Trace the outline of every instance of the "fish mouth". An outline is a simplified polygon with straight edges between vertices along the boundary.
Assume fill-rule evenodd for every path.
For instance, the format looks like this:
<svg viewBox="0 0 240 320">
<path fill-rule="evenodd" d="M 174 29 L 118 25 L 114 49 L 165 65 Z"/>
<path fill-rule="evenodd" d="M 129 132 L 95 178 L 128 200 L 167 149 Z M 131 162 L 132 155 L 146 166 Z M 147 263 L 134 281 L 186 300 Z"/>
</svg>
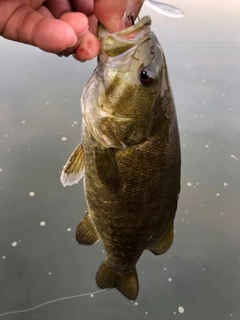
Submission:
<svg viewBox="0 0 240 320">
<path fill-rule="evenodd" d="M 101 42 L 101 50 L 100 54 L 105 54 L 109 57 L 115 57 L 125 52 L 139 44 L 140 42 L 145 40 L 148 36 L 150 31 L 151 20 L 151 16 L 145 16 L 135 24 L 127 28 L 112 34 L 107 31 L 103 26 L 99 26 L 98 35 Z"/>
</svg>

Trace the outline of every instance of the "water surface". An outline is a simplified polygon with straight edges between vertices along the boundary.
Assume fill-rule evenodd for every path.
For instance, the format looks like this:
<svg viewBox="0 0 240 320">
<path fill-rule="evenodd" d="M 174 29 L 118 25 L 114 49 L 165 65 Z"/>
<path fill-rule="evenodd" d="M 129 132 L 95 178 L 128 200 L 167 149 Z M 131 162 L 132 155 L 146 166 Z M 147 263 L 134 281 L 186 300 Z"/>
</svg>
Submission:
<svg viewBox="0 0 240 320">
<path fill-rule="evenodd" d="M 183 161 L 182 170 L 182 190 L 175 223 L 175 240 L 171 250 L 162 256 L 156 257 L 149 252 L 143 254 L 138 264 L 140 291 L 136 302 L 129 302 L 115 290 L 54 303 L 27 313 L 9 315 L 5 319 L 15 320 L 36 319 L 106 319 L 178 319 L 193 320 L 212 319 L 224 320 L 240 318 L 240 235 L 239 231 L 240 219 L 240 62 L 240 5 L 238 0 L 226 0 L 196 1 L 176 0 L 168 2 L 182 9 L 186 15 L 183 19 L 172 19 L 155 14 L 151 9 L 144 7 L 141 14 L 150 14 L 153 19 L 153 28 L 165 52 L 176 104 L 180 129 Z M 80 140 L 81 132 L 81 121 L 79 99 L 83 88 L 96 65 L 96 60 L 82 64 L 71 58 L 62 58 L 42 52 L 35 48 L 0 39 L 0 251 L 0 313 L 30 308 L 50 300 L 98 290 L 95 284 L 95 274 L 105 255 L 101 242 L 89 247 L 79 246 L 74 239 L 75 228 L 83 215 L 86 207 L 82 184 L 69 188 L 62 188 L 59 179 L 59 174 L 68 157 Z"/>
</svg>

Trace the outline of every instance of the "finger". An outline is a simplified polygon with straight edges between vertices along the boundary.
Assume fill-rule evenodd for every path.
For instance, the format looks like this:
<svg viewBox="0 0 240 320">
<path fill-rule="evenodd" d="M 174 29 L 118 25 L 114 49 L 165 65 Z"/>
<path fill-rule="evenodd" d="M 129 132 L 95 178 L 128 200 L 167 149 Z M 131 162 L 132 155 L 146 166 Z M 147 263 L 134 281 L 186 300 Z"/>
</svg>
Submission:
<svg viewBox="0 0 240 320">
<path fill-rule="evenodd" d="M 89 16 L 88 15 L 89 27 L 89 31 L 91 31 L 94 35 L 98 35 L 97 34 L 98 21 L 95 15 L 93 14 Z"/>
<path fill-rule="evenodd" d="M 65 13 L 73 11 L 71 6 L 70 1 L 66 0 L 46 0 L 44 4 L 49 10 L 53 15 L 55 18 L 59 18 Z"/>
<path fill-rule="evenodd" d="M 52 19 L 43 19 L 35 28 L 35 32 L 33 38 L 33 44 L 43 50 L 49 52 L 55 53 L 63 50 L 67 48 L 72 47 L 76 44 L 78 39 L 74 31 L 68 24 L 63 21 Z"/>
<path fill-rule="evenodd" d="M 50 11 L 44 6 L 40 6 L 37 10 L 38 14 L 39 13 L 46 18 L 54 18 L 54 17 Z"/>
<path fill-rule="evenodd" d="M 70 26 L 71 26 L 77 36 L 80 36 L 84 34 L 88 29 L 89 28 L 88 23 L 88 19 L 84 14 L 77 12 L 70 12 L 72 13 L 67 13 L 62 16 L 61 16 L 60 20 L 64 21 L 65 22 Z"/>
<path fill-rule="evenodd" d="M 3 35 L 5 38 L 21 42 L 28 44 L 34 45 L 45 51 L 52 52 L 54 53 L 65 49 L 74 45 L 78 40 L 76 35 L 73 29 L 66 22 L 53 19 L 46 18 L 42 16 L 39 12 L 35 11 L 28 7 L 22 6 L 17 9 L 10 18 L 7 23 L 4 30 Z"/>
<path fill-rule="evenodd" d="M 62 51 L 57 53 L 59 57 L 60 56 L 64 56 L 67 57 L 75 52 L 75 51 L 79 46 L 82 40 L 84 34 L 87 32 L 88 28 L 88 20 L 86 16 L 81 13 L 73 12 L 69 13 L 67 13 L 63 15 L 60 19 L 65 22 L 69 24 L 75 32 L 78 38 L 78 40 L 74 46 L 66 49 Z M 85 23 L 83 24 L 78 22 L 84 21 L 85 19 Z M 84 26 L 87 25 L 87 27 Z M 82 27 L 83 25 L 84 27 L 84 28 Z"/>
<path fill-rule="evenodd" d="M 143 4 L 143 1 L 141 0 L 128 0 L 126 11 L 126 13 L 127 17 L 130 13 L 133 14 L 133 20 L 135 20 L 136 19 L 141 8 Z M 125 27 L 128 27 L 132 25 L 132 20 L 126 17 L 125 22 Z"/>
<path fill-rule="evenodd" d="M 98 39 L 89 31 L 87 31 L 87 32 L 83 37 L 81 42 L 79 46 L 76 50 L 75 53 L 75 57 L 76 59 L 81 61 L 90 60 L 97 56 L 98 53 L 100 49 L 100 43 Z"/>
<path fill-rule="evenodd" d="M 108 32 L 115 32 L 119 30 L 124 28 L 124 24 L 123 17 L 127 4 L 127 0 L 95 0 L 94 5 L 94 13 L 99 21 L 110 31 Z"/>
<path fill-rule="evenodd" d="M 0 34 L 1 36 L 4 32 L 6 25 L 13 14 L 21 7 L 28 7 L 34 10 L 36 10 L 41 6 L 44 1 L 45 0 L 32 0 L 26 1 L 20 0 L 10 1 L 6 1 L 0 0 L 0 8 L 1 6 L 0 13 Z M 24 5 L 24 4 L 28 2 L 28 5 Z"/>
<path fill-rule="evenodd" d="M 70 0 L 71 2 L 72 8 L 76 11 L 84 13 L 86 16 L 90 16 L 94 11 L 94 0 Z"/>
</svg>

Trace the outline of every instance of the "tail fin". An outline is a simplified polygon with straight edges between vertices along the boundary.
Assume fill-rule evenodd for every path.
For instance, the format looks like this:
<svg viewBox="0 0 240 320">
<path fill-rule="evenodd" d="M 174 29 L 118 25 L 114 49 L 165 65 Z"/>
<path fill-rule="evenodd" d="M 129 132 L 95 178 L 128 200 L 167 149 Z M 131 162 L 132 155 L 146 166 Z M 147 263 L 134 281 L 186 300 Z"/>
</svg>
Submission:
<svg viewBox="0 0 240 320">
<path fill-rule="evenodd" d="M 99 288 L 103 289 L 108 288 L 118 288 L 116 289 L 124 295 L 124 296 L 130 300 L 136 300 L 138 293 L 139 288 L 138 279 L 136 268 L 130 273 L 126 274 L 127 275 L 118 273 L 114 270 L 109 267 L 106 261 L 104 261 L 101 265 L 96 275 L 96 282 Z"/>
</svg>

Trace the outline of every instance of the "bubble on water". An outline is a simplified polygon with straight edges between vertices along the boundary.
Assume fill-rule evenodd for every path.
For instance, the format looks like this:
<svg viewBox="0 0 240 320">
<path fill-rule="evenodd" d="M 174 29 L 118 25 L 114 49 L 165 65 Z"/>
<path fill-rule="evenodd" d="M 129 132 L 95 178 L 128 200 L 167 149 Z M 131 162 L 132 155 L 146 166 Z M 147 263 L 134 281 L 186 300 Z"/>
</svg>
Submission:
<svg viewBox="0 0 240 320">
<path fill-rule="evenodd" d="M 167 269 L 165 266 L 164 268 L 165 272 Z"/>
<path fill-rule="evenodd" d="M 192 186 L 192 184 L 193 183 L 189 182 L 188 181 L 187 186 Z"/>
<path fill-rule="evenodd" d="M 0 172 L 2 172 L 2 168 L 0 168 Z"/>
<path fill-rule="evenodd" d="M 48 272 L 48 275 L 52 275 L 52 272 Z"/>
<path fill-rule="evenodd" d="M 6 258 L 6 256 L 2 256 L 2 259 L 5 260 Z"/>
<path fill-rule="evenodd" d="M 22 120 L 22 123 L 25 124 L 27 122 L 24 120 Z"/>
<path fill-rule="evenodd" d="M 76 121 L 73 122 L 74 124 L 78 124 L 78 122 Z"/>
<path fill-rule="evenodd" d="M 135 302 L 134 305 L 137 306 L 138 304 L 138 302 Z"/>
<path fill-rule="evenodd" d="M 176 315 L 176 312 L 173 312 L 174 315 Z"/>
<path fill-rule="evenodd" d="M 17 246 L 17 242 L 16 241 L 11 244 L 13 246 L 11 247 L 16 247 Z"/>
<path fill-rule="evenodd" d="M 232 154 L 231 157 L 232 158 L 237 161 L 239 161 L 239 160 L 236 156 Z"/>
<path fill-rule="evenodd" d="M 40 224 L 40 226 L 45 226 L 46 224 L 46 222 L 45 221 L 41 221 Z"/>
<path fill-rule="evenodd" d="M 228 186 L 228 182 L 227 184 L 226 182 L 222 185 L 227 186 Z"/>
<path fill-rule="evenodd" d="M 91 294 L 90 297 L 93 298 L 94 298 L 94 294 Z"/>
<path fill-rule="evenodd" d="M 216 193 L 216 196 L 220 196 L 220 193 Z"/>
<path fill-rule="evenodd" d="M 46 101 L 45 104 L 48 105 L 51 103 L 48 101 Z"/>
<path fill-rule="evenodd" d="M 206 144 L 205 147 L 208 148 L 209 148 L 209 145 Z"/>
<path fill-rule="evenodd" d="M 63 141 L 67 141 L 67 138 L 66 137 L 62 137 L 61 140 Z"/>
<path fill-rule="evenodd" d="M 67 228 L 67 231 L 70 232 L 71 230 L 71 228 Z"/>
<path fill-rule="evenodd" d="M 145 314 L 148 315 L 148 311 L 145 311 Z"/>
<path fill-rule="evenodd" d="M 185 309 L 181 306 L 178 307 L 178 312 L 180 313 L 184 313 Z"/>
<path fill-rule="evenodd" d="M 171 282 L 172 280 L 172 278 L 168 278 L 168 281 Z"/>
<path fill-rule="evenodd" d="M 29 192 L 29 196 L 31 197 L 35 196 L 35 193 L 33 192 Z"/>
</svg>

